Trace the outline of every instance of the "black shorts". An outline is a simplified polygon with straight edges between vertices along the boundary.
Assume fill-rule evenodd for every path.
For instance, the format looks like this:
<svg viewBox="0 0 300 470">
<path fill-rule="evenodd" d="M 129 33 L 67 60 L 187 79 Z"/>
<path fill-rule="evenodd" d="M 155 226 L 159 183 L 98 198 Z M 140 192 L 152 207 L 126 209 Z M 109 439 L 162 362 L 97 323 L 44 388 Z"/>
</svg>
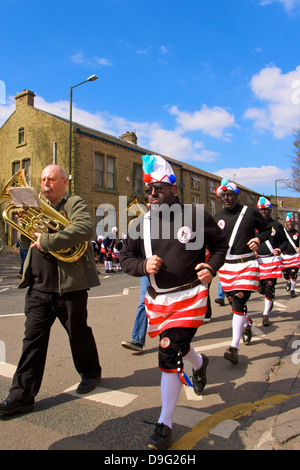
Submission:
<svg viewBox="0 0 300 470">
<path fill-rule="evenodd" d="M 289 268 L 284 268 L 282 271 L 284 278 L 287 280 L 292 279 L 296 281 L 299 268 L 297 267 L 291 267 Z"/>
<path fill-rule="evenodd" d="M 239 314 L 240 315 L 244 315 L 247 311 L 246 303 L 250 298 L 252 291 L 236 290 L 229 292 L 225 292 L 226 296 L 232 298 L 231 303 L 233 313 Z M 238 297 L 237 293 L 241 293 L 240 292 L 243 294 L 242 298 Z"/>
<path fill-rule="evenodd" d="M 177 328 L 171 328 L 164 331 L 160 334 L 159 351 L 159 368 L 163 371 L 170 372 L 174 372 L 181 371 L 183 368 L 182 357 L 186 355 L 189 351 L 191 342 L 196 333 L 197 328 L 176 327 Z"/>
</svg>

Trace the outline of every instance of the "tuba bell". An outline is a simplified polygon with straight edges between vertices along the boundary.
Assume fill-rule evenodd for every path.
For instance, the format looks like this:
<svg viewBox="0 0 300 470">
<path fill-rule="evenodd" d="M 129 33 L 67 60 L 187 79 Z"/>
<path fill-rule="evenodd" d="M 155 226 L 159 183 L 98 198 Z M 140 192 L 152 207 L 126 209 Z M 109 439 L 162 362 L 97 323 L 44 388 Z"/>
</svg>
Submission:
<svg viewBox="0 0 300 470">
<path fill-rule="evenodd" d="M 141 195 L 140 195 L 130 202 L 126 209 L 129 217 L 132 217 L 128 224 L 128 229 L 132 224 L 139 216 L 144 215 L 148 212 L 147 208 L 145 204 L 145 198 Z"/>
<path fill-rule="evenodd" d="M 71 223 L 64 215 L 57 211 L 44 200 L 42 199 L 41 194 L 37 197 L 39 203 L 35 206 L 30 206 L 23 203 L 23 207 L 17 207 L 12 201 L 12 197 L 9 191 L 10 188 L 25 187 L 29 187 L 25 178 L 25 169 L 22 169 L 13 175 L 6 185 L 0 196 L 0 203 L 8 202 L 2 214 L 4 220 L 16 230 L 24 235 L 32 241 L 35 242 L 37 238 L 34 232 L 39 232 L 48 233 L 63 230 Z M 57 251 L 49 251 L 50 254 L 62 261 L 71 263 L 77 261 L 85 252 L 89 243 L 86 241 L 74 247 Z M 16 215 L 18 218 L 18 223 L 14 221 Z"/>
</svg>

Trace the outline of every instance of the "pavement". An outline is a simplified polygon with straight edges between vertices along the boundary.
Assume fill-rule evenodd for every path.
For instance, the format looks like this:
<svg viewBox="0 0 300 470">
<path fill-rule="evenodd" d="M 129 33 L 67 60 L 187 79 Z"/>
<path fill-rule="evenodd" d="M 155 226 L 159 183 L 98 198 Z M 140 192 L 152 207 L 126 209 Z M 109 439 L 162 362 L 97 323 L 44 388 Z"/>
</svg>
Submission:
<svg viewBox="0 0 300 470">
<path fill-rule="evenodd" d="M 266 378 L 267 384 L 264 390 L 264 396 L 258 401 L 243 403 L 240 409 L 236 405 L 232 411 L 230 407 L 226 409 L 227 417 L 234 421 L 238 419 L 240 425 L 239 438 L 243 443 L 241 447 L 245 450 L 300 450 L 300 332 L 299 297 L 288 299 L 289 310 L 294 316 L 293 329 L 287 337 L 285 345 L 281 350 Z M 201 421 L 188 433 L 176 442 L 172 450 L 181 449 L 189 449 L 190 444 L 196 431 L 199 439 L 199 426 L 201 426 L 201 432 L 205 433 L 205 426 L 212 428 L 211 420 L 214 419 L 216 424 L 224 422 L 225 419 L 221 411 Z M 15 266 L 15 274 L 19 259 L 13 253 L 12 249 L 6 249 L 0 256 L 0 279 L 1 277 L 1 264 L 9 262 L 11 266 Z M 37 424 L 33 422 L 19 420 L 19 430 L 24 429 L 25 434 L 31 431 L 29 427 Z M 11 426 L 14 433 L 14 420 L 6 422 L 7 430 Z M 151 392 L 146 390 L 148 386 L 147 375 L 144 376 L 146 394 Z M 60 441 L 70 446 L 69 439 Z M 140 382 L 141 377 L 132 375 L 133 378 Z M 74 432 L 74 442 L 80 445 L 76 437 Z M 135 369 L 134 374 L 140 374 L 143 372 Z M 187 439 L 188 444 L 185 448 L 184 439 Z M 133 414 L 131 419 L 135 420 L 137 415 Z M 105 433 L 105 427 L 101 428 L 101 433 Z M 38 412 L 35 419 L 41 419 Z M 125 380 L 125 376 L 118 379 L 120 381 Z M 68 429 L 69 437 L 72 430 Z M 41 404 L 44 396 L 41 394 Z M 151 360 L 144 357 L 146 362 Z M 120 354 L 126 354 L 123 350 Z M 107 412 L 103 407 L 103 413 Z M 51 437 L 54 441 L 57 437 Z M 15 324 L 19 327 L 16 319 Z M 234 441 L 231 446 L 234 448 Z M 136 359 L 132 356 L 132 361 Z M 71 405 L 66 402 L 66 406 Z M 195 449 L 200 448 L 195 445 Z"/>
<path fill-rule="evenodd" d="M 292 308 L 296 306 L 295 314 L 298 318 L 293 333 L 287 343 L 286 348 L 282 351 L 281 356 L 271 372 L 269 378 L 269 386 L 262 401 L 256 404 L 256 408 L 251 417 L 253 424 L 247 428 L 254 432 L 259 431 L 261 436 L 259 441 L 253 450 L 300 450 L 300 314 L 299 306 L 300 290 L 296 289 L 298 297 L 289 300 Z"/>
<path fill-rule="evenodd" d="M 278 363 L 274 365 L 274 368 L 270 375 L 269 385 L 266 393 L 260 402 L 256 402 L 250 420 L 253 424 L 248 425 L 247 434 L 259 433 L 260 437 L 253 450 L 300 450 L 300 321 L 293 335 L 290 339 Z"/>
</svg>

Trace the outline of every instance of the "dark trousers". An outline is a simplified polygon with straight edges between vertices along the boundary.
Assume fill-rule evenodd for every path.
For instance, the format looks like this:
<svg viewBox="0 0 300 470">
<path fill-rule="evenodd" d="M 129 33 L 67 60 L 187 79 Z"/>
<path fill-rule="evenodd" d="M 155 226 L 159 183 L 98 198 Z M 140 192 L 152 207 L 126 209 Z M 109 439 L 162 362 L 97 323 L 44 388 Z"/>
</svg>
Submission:
<svg viewBox="0 0 300 470">
<path fill-rule="evenodd" d="M 51 327 L 57 316 L 68 334 L 75 368 L 82 378 L 97 378 L 101 373 L 97 350 L 93 334 L 91 328 L 87 326 L 87 290 L 66 293 L 60 296 L 56 293 L 46 293 L 29 289 L 26 296 L 25 305 L 25 312 L 26 318 L 22 354 L 14 376 L 9 395 L 12 399 L 28 398 L 36 396 L 40 388 L 44 371 Z"/>
</svg>

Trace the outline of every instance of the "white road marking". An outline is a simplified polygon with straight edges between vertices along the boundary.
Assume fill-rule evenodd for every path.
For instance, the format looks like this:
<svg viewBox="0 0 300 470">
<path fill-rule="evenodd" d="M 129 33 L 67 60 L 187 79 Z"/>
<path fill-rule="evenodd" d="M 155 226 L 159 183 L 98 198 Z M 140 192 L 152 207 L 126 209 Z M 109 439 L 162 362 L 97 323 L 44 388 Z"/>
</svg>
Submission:
<svg viewBox="0 0 300 470">
<path fill-rule="evenodd" d="M 63 392 L 63 393 L 72 395 L 78 398 L 82 398 L 93 401 L 103 403 L 110 405 L 119 407 L 123 407 L 127 405 L 133 401 L 133 400 L 139 396 L 129 393 L 125 392 L 121 392 L 117 390 L 111 390 L 100 387 L 98 387 L 93 391 L 87 394 L 83 395 L 79 395 L 76 391 L 78 384 L 71 387 Z"/>
<path fill-rule="evenodd" d="M 12 378 L 15 372 L 16 368 L 16 366 L 11 364 L 0 362 L 0 375 L 8 378 Z"/>
<path fill-rule="evenodd" d="M 176 407 L 173 417 L 173 422 L 177 424 L 192 428 L 207 417 L 212 416 L 211 414 L 197 410 L 189 408 L 181 407 Z M 210 430 L 209 434 L 215 435 L 223 438 L 228 439 L 234 431 L 240 424 L 235 420 L 229 419 L 219 424 L 214 428 Z"/>
<path fill-rule="evenodd" d="M 234 430 L 239 426 L 238 422 L 234 420 L 229 419 L 220 423 L 214 428 L 209 431 L 209 434 L 211 434 L 228 439 Z"/>
<path fill-rule="evenodd" d="M 133 401 L 138 396 L 133 394 L 125 392 L 121 392 L 117 390 L 111 390 L 100 387 L 98 387 L 93 391 L 85 395 L 80 395 L 76 393 L 76 391 L 78 384 L 77 384 L 62 392 L 65 394 L 69 394 L 78 398 L 82 398 L 97 402 L 105 403 L 106 404 L 119 407 L 123 407 L 127 405 Z M 0 362 L 0 375 L 9 378 L 13 378 L 16 368 L 16 366 L 11 364 Z"/>
<path fill-rule="evenodd" d="M 22 313 L 10 313 L 12 314 L 8 314 L 0 315 L 0 319 L 3 318 L 10 317 L 23 316 L 26 314 Z"/>
</svg>

